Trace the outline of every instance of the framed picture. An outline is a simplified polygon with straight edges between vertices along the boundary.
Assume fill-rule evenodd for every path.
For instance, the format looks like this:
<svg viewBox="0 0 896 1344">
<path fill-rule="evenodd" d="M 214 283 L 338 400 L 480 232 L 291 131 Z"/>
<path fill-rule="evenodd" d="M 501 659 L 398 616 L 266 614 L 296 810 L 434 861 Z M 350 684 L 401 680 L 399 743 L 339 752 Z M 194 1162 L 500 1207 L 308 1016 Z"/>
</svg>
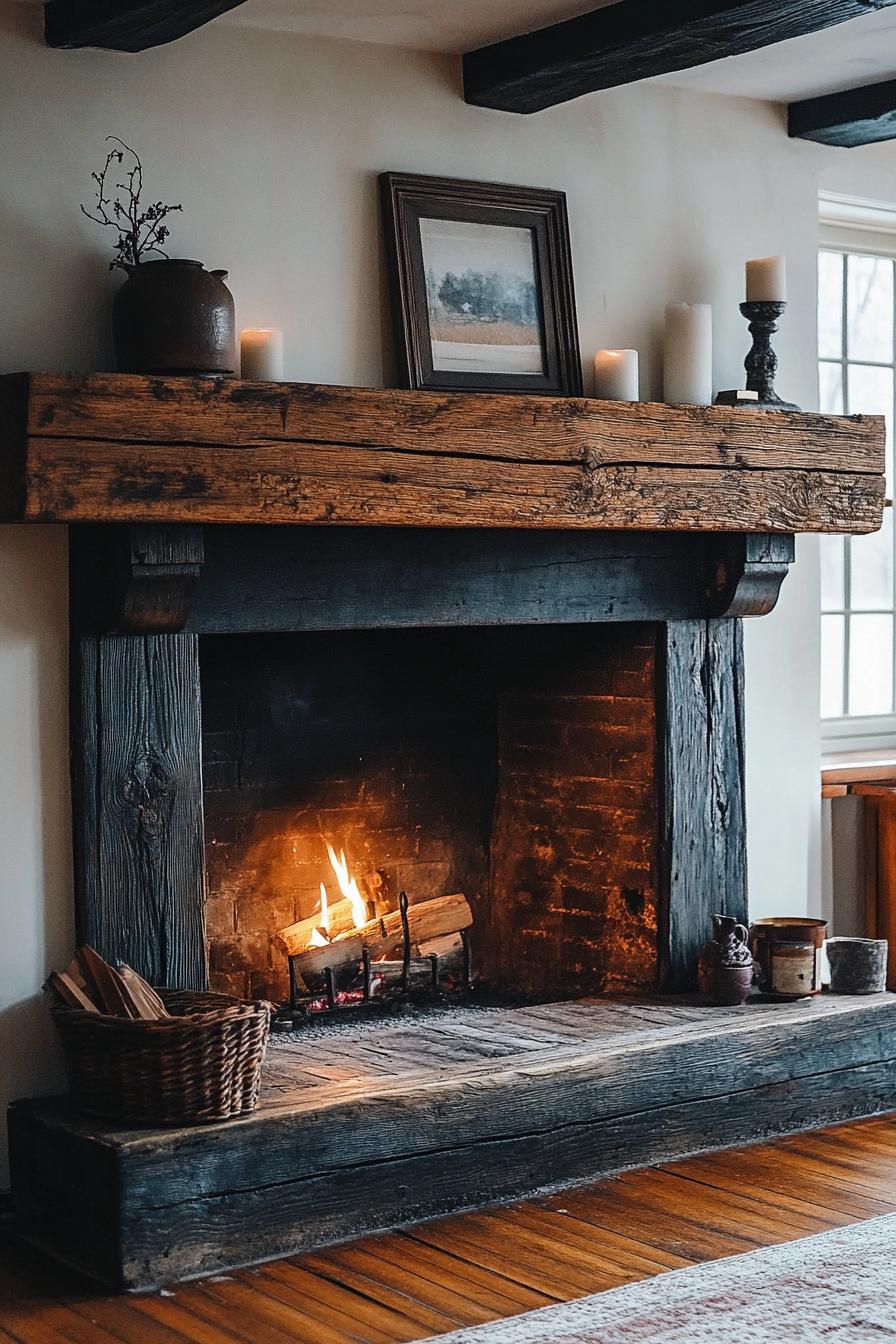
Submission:
<svg viewBox="0 0 896 1344">
<path fill-rule="evenodd" d="M 557 191 L 385 172 L 380 181 L 400 383 L 409 388 L 531 392 L 558 395 L 581 395 L 582 385 L 565 194 Z"/>
</svg>

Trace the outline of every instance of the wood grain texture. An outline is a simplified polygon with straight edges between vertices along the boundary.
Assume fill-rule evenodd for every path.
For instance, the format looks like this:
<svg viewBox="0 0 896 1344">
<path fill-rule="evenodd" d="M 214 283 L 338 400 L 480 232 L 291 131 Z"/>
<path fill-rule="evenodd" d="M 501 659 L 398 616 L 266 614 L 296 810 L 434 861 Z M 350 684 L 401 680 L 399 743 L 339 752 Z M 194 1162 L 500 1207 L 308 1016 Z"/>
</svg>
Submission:
<svg viewBox="0 0 896 1344">
<path fill-rule="evenodd" d="M 791 103 L 788 108 L 788 135 L 792 138 L 800 138 L 838 147 L 852 147 L 896 138 L 896 79 Z"/>
<path fill-rule="evenodd" d="M 52 48 L 68 49 L 89 47 L 131 52 L 139 52 L 176 40 L 235 7 L 241 0 L 155 0 L 112 0 L 111 4 L 99 0 L 49 0 L 44 6 L 46 44 Z"/>
<path fill-rule="evenodd" d="M 638 1162 L 656 1161 L 889 1108 L 896 1078 L 896 998 L 884 995 L 861 1001 L 827 1000 L 729 1010 L 644 1008 L 664 1025 L 646 1026 L 638 1006 L 614 1005 L 615 1016 L 640 1025 L 633 1034 L 530 1049 L 518 1046 L 502 1059 L 483 1059 L 447 1067 L 436 1060 L 411 1072 L 399 1059 L 391 1076 L 368 1071 L 300 1090 L 244 1119 L 202 1130 L 126 1131 L 83 1120 L 62 1101 L 17 1102 L 10 1113 L 13 1184 L 19 1206 L 41 1244 L 107 1281 L 137 1286 L 321 1245 L 365 1230 L 405 1224 L 449 1209 L 515 1198 L 547 1185 L 568 1186 Z M 106 1238 L 87 1241 L 76 1230 L 83 1198 L 106 1222 Z M 116 1171 L 116 1179 L 84 1193 L 79 1172 L 105 1169 Z M 84 1149 L 89 1161 L 72 1162 L 72 1153 Z"/>
<path fill-rule="evenodd" d="M 892 989 L 896 984 L 896 791 L 883 785 L 855 784 L 851 791 L 863 794 L 865 874 L 865 937 L 888 939 L 887 987 Z"/>
<path fill-rule="evenodd" d="M 16 492 L 2 504 L 4 516 L 38 521 L 267 522 L 392 526 L 609 528 L 760 532 L 871 531 L 880 526 L 883 503 L 883 421 L 874 417 L 830 417 L 718 407 L 679 407 L 523 396 L 373 390 L 110 375 L 70 376 L 30 375 L 25 505 L 17 514 Z"/>
<path fill-rule="evenodd" d="M 887 6 L 893 0 L 817 0 L 810 6 L 795 0 L 640 0 L 619 0 L 613 5 L 468 53 L 464 58 L 464 92 L 467 103 L 520 113 L 531 113 L 588 93 L 735 55 L 825 28 Z"/>
<path fill-rule="evenodd" d="M 591 1186 L 472 1215 L 463 1214 L 231 1273 L 229 1283 L 184 1283 L 161 1294 L 111 1297 L 13 1240 L 0 1241 L 0 1337 L 28 1344 L 118 1344 L 124 1339 L 156 1344 L 273 1344 L 287 1337 L 329 1344 L 389 1344 L 430 1335 L 436 1315 L 471 1323 L 504 1317 L 747 1249 L 795 1239 L 896 1209 L 896 1127 L 892 1119 L 873 1119 L 757 1145 L 631 1171 Z M 875 1199 L 861 1193 L 873 1187 Z"/>
<path fill-rule="evenodd" d="M 695 987 L 698 956 L 709 935 L 712 913 L 729 914 L 746 923 L 747 917 L 744 727 L 744 679 L 741 621 L 727 619 L 703 622 L 671 622 L 660 628 L 662 674 L 657 685 L 665 690 L 665 704 L 661 706 L 663 753 L 665 764 L 661 853 L 662 887 L 659 950 L 661 980 L 666 989 L 680 991 Z"/>
<path fill-rule="evenodd" d="M 124 960 L 154 985 L 202 989 L 206 983 L 203 907 L 204 891 L 198 642 L 195 636 L 111 636 L 77 641 L 73 684 L 75 816 L 82 937 L 108 961 Z"/>
<path fill-rule="evenodd" d="M 260 631 L 585 623 L 697 618 L 725 614 L 764 614 L 773 604 L 792 554 L 793 538 L 787 535 L 731 537 L 717 534 L 518 529 L 318 528 L 247 525 L 238 528 L 219 526 L 204 528 L 206 562 L 192 603 L 188 629 L 200 634 Z"/>
</svg>

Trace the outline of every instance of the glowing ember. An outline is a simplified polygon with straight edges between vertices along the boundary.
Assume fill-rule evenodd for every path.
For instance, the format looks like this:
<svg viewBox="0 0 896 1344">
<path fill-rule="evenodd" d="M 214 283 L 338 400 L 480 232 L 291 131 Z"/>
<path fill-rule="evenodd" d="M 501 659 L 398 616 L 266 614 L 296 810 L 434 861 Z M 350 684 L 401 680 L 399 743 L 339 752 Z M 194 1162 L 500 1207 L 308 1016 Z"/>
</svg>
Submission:
<svg viewBox="0 0 896 1344">
<path fill-rule="evenodd" d="M 353 990 L 337 991 L 334 997 L 334 1006 L 342 1007 L 363 1002 L 364 998 L 363 990 Z M 329 1003 L 326 997 L 321 996 L 310 1001 L 308 1008 L 311 1013 L 326 1011 L 329 1007 Z M 371 994 L 373 998 L 384 993 L 386 986 L 385 979 L 381 976 L 374 976 L 371 980 Z"/>
<path fill-rule="evenodd" d="M 349 877 L 347 861 L 343 850 L 338 856 L 332 846 L 327 842 L 328 855 L 343 897 L 351 902 L 354 925 L 357 929 L 368 922 L 367 905 L 359 890 L 355 879 Z"/>
</svg>

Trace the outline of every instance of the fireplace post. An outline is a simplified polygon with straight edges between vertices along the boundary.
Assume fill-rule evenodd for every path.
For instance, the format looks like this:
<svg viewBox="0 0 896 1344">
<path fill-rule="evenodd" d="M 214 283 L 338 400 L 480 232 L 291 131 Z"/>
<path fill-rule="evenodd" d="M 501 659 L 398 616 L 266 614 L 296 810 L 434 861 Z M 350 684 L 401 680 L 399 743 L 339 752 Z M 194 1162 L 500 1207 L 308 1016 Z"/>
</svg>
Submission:
<svg viewBox="0 0 896 1344">
<path fill-rule="evenodd" d="M 79 940 L 90 942 L 105 959 L 125 961 L 155 985 L 203 989 L 207 983 L 204 917 L 205 890 L 198 637 L 182 631 L 203 557 L 201 529 L 189 526 L 72 528 L 70 540 L 71 695 L 73 806 Z"/>
<path fill-rule="evenodd" d="M 737 618 L 669 622 L 661 628 L 658 668 L 659 749 L 662 762 L 658 956 L 661 987 L 672 992 L 696 988 L 697 956 L 709 935 L 711 913 L 723 913 L 747 921 L 743 700 L 744 694 L 742 623 Z"/>
</svg>

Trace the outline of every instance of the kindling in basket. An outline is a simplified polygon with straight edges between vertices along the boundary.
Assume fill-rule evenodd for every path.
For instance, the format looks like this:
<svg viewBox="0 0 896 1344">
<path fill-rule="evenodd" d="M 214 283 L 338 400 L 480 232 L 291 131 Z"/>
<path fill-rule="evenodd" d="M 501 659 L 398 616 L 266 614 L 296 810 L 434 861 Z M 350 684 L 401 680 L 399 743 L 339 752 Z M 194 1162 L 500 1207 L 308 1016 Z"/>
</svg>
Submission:
<svg viewBox="0 0 896 1344">
<path fill-rule="evenodd" d="M 261 1070 L 274 1006 L 264 1001 L 244 1002 L 222 994 L 153 989 L 125 966 L 117 971 L 85 947 L 65 973 L 51 975 L 46 987 L 52 996 L 51 1013 L 60 1036 L 74 1100 L 84 1112 L 135 1124 L 170 1125 L 221 1121 L 253 1110 L 257 1101 Z"/>
</svg>

